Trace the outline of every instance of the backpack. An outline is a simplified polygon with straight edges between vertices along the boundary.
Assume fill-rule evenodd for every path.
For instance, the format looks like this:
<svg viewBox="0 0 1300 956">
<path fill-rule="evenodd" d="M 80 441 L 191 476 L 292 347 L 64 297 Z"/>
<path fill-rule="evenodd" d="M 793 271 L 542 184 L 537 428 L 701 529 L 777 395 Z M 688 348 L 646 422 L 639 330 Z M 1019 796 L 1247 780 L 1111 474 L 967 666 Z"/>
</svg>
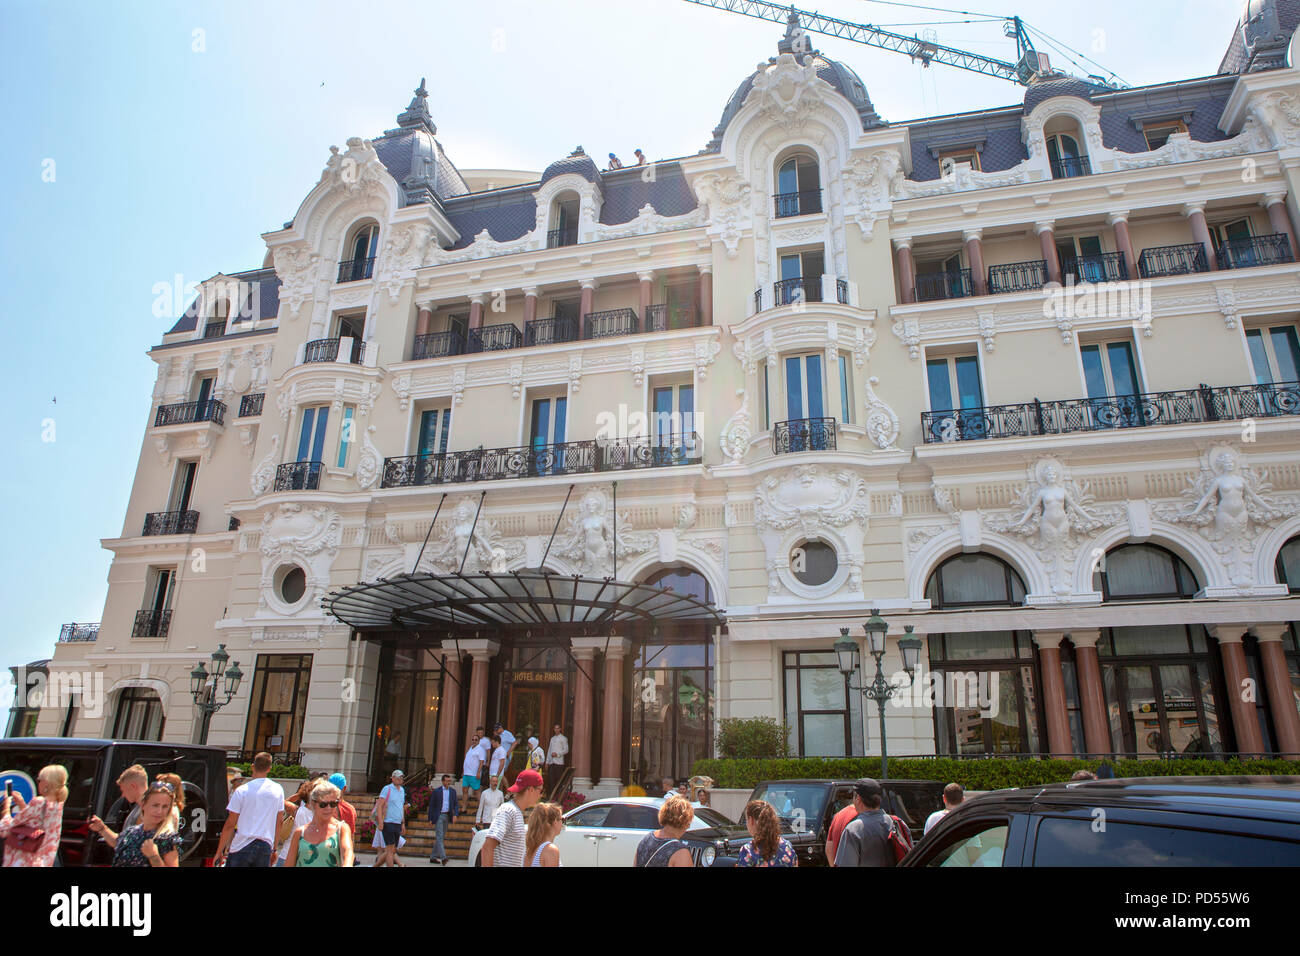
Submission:
<svg viewBox="0 0 1300 956">
<path fill-rule="evenodd" d="M 897 816 L 890 814 L 889 818 L 891 822 L 891 828 L 887 840 L 894 853 L 895 863 L 900 862 L 913 847 L 913 840 L 908 828 Z"/>
</svg>

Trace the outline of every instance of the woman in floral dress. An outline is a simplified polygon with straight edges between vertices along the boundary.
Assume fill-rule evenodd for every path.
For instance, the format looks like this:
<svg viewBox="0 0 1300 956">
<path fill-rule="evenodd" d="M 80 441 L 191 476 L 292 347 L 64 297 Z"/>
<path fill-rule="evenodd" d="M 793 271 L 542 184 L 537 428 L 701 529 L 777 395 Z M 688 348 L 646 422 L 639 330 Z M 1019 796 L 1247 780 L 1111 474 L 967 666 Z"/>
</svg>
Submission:
<svg viewBox="0 0 1300 956">
<path fill-rule="evenodd" d="M 4 856 L 4 867 L 49 867 L 53 865 L 60 843 L 64 803 L 68 796 L 67 781 L 69 772 L 60 765 L 48 765 L 39 772 L 37 784 L 38 795 L 27 805 L 19 794 L 5 797 L 0 815 L 0 839 L 7 839 Z M 43 830 L 43 837 L 34 849 L 18 849 L 9 838 L 14 828 L 26 826 Z M 15 807 L 18 812 L 10 816 Z"/>
<path fill-rule="evenodd" d="M 756 801 L 749 802 L 745 809 L 745 823 L 754 840 L 742 847 L 738 855 L 736 865 L 752 867 L 798 867 L 797 856 L 790 843 L 781 837 L 779 818 L 773 806 L 765 801 Z"/>
<path fill-rule="evenodd" d="M 115 834 L 97 817 L 91 817 L 90 828 L 105 838 L 114 848 L 113 866 L 138 868 L 151 867 L 178 867 L 180 836 L 172 822 L 172 813 L 176 803 L 175 786 L 169 781 L 156 780 L 150 785 L 141 805 L 140 822 L 126 829 L 120 834 Z"/>
</svg>

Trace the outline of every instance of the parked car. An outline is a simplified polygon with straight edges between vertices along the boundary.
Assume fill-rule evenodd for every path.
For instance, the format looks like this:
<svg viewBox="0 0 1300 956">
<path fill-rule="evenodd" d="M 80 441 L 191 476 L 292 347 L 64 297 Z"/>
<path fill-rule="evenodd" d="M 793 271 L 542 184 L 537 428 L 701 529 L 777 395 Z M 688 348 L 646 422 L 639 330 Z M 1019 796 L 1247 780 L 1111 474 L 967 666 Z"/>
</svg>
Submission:
<svg viewBox="0 0 1300 956">
<path fill-rule="evenodd" d="M 121 795 L 115 781 L 124 769 L 139 762 L 152 779 L 159 773 L 175 773 L 183 779 L 186 806 L 180 826 L 182 838 L 179 850 L 182 865 L 201 866 L 214 855 L 226 817 L 227 787 L 225 751 L 217 747 L 106 739 L 21 737 L 0 739 L 0 776 L 15 771 L 33 780 L 44 766 L 57 763 L 67 768 L 69 797 L 65 804 L 59 858 L 62 866 L 109 865 L 114 851 L 88 828 L 92 814 L 106 820 L 110 809 Z"/>
<path fill-rule="evenodd" d="M 1300 866 L 1300 777 L 1160 777 L 1099 780 L 992 792 L 968 801 L 946 816 L 912 850 L 900 865 L 922 867 L 1025 866 L 1042 867 L 1143 866 Z"/>
<path fill-rule="evenodd" d="M 637 846 L 646 834 L 659 828 L 658 814 L 665 797 L 621 797 L 592 800 L 564 814 L 565 826 L 555 841 L 565 866 L 629 867 L 633 865 Z M 711 808 L 694 804 L 695 814 L 690 831 L 710 832 L 716 827 L 734 828 L 735 824 Z M 468 861 L 471 866 L 480 866 L 480 853 L 488 831 L 484 829 L 476 832 L 471 840 Z M 712 840 L 690 841 L 689 845 L 697 865 L 710 865 L 699 858 L 712 847 Z"/>
<path fill-rule="evenodd" d="M 792 779 L 760 782 L 752 791 L 749 800 L 765 800 L 773 805 L 781 821 L 784 838 L 791 843 L 799 859 L 799 866 L 826 866 L 825 843 L 834 814 L 852 801 L 854 780 Z M 881 780 L 884 808 L 901 819 L 910 828 L 914 839 L 920 838 L 928 814 L 942 807 L 943 783 L 937 780 Z M 714 843 L 711 865 L 722 866 L 733 865 L 741 847 L 751 840 L 743 822 L 719 833 Z M 691 833 L 692 841 L 704 835 Z"/>
</svg>

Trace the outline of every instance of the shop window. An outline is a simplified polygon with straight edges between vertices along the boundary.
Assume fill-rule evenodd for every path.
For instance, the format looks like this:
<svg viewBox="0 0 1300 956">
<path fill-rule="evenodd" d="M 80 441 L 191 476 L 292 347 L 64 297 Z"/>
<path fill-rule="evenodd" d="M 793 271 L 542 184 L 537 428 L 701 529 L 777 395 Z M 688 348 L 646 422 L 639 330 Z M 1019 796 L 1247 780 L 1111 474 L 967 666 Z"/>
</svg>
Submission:
<svg viewBox="0 0 1300 956">
<path fill-rule="evenodd" d="M 861 707 L 863 698 L 860 692 L 850 687 L 848 679 L 839 671 L 836 653 L 828 651 L 783 651 L 783 706 L 789 733 L 789 746 L 792 753 L 804 757 L 842 757 L 863 755 L 865 742 Z"/>
<path fill-rule="evenodd" d="M 162 703 L 157 692 L 146 688 L 126 688 L 118 693 L 117 707 L 110 737 L 114 739 L 127 740 L 161 741 L 164 723 Z"/>
<path fill-rule="evenodd" d="M 312 655 L 276 655 L 258 654 L 256 662 L 246 729 L 244 749 L 254 752 L 264 751 L 272 754 L 300 752 L 303 726 L 308 698 Z"/>
</svg>

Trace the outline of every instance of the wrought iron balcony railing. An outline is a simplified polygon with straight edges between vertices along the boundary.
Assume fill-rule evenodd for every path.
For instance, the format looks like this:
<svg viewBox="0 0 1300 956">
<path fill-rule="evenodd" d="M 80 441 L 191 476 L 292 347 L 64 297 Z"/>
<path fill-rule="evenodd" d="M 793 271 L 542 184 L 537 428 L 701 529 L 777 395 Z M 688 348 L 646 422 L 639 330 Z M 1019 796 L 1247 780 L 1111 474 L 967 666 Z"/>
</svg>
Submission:
<svg viewBox="0 0 1300 956">
<path fill-rule="evenodd" d="M 551 444 L 463 451 L 390 458 L 385 459 L 382 482 L 384 488 L 613 471 L 695 464 L 701 461 L 702 447 L 696 434 L 686 436 L 668 436 L 619 439 L 599 439 Z"/>
<path fill-rule="evenodd" d="M 305 345 L 303 364 L 335 362 L 338 358 L 341 338 L 336 337 L 310 341 Z M 349 360 L 350 364 L 362 364 L 365 348 L 364 343 L 358 338 L 353 338 Z"/>
<path fill-rule="evenodd" d="M 571 228 L 550 230 L 547 234 L 547 248 L 553 248 L 573 245 L 577 244 L 578 238 L 578 231 L 576 227 Z"/>
<path fill-rule="evenodd" d="M 808 277 L 796 277 L 779 280 L 773 284 L 774 300 L 776 306 L 795 304 L 801 302 L 822 302 L 822 281 L 820 276 L 810 276 Z"/>
<path fill-rule="evenodd" d="M 223 318 L 219 320 L 210 322 L 205 325 L 203 339 L 209 339 L 224 336 L 226 328 L 226 322 Z"/>
<path fill-rule="evenodd" d="M 257 416 L 262 413 L 265 397 L 265 393 L 250 393 L 242 396 L 239 411 L 239 417 L 248 417 Z"/>
<path fill-rule="evenodd" d="M 1054 179 L 1070 178 L 1089 175 L 1091 171 L 1089 158 L 1085 157 L 1065 157 L 1060 159 L 1050 160 L 1051 172 Z"/>
<path fill-rule="evenodd" d="M 628 308 L 588 313 L 584 317 L 584 338 L 593 339 L 635 334 L 639 331 L 639 322 L 635 310 Z"/>
<path fill-rule="evenodd" d="M 821 188 L 777 194 L 773 195 L 775 218 L 783 218 L 795 216 L 822 213 Z"/>
<path fill-rule="evenodd" d="M 990 294 L 1017 293 L 1042 289 L 1048 280 L 1047 261 L 1042 259 L 990 266 L 988 270 L 988 290 Z"/>
<path fill-rule="evenodd" d="M 973 287 L 970 269 L 961 269 L 934 273 L 921 273 L 916 275 L 916 301 L 923 302 L 973 296 Z"/>
<path fill-rule="evenodd" d="M 794 452 L 836 450 L 836 420 L 832 418 L 812 418 L 785 421 L 776 423 L 773 427 L 772 437 L 773 453 L 778 454 Z"/>
<path fill-rule="evenodd" d="M 142 536 L 156 535 L 191 534 L 196 532 L 199 515 L 198 511 L 190 510 L 148 513 L 143 525 Z"/>
<path fill-rule="evenodd" d="M 324 463 L 317 461 L 300 461 L 280 464 L 277 469 L 273 487 L 273 491 L 304 490 L 318 490 Z"/>
<path fill-rule="evenodd" d="M 468 333 L 468 345 L 467 352 L 474 353 L 519 348 L 523 343 L 523 334 L 517 326 L 507 323 L 470 329 Z"/>
<path fill-rule="evenodd" d="M 337 282 L 341 283 L 371 279 L 372 275 L 375 257 L 366 257 L 340 261 L 339 265 Z"/>
<path fill-rule="evenodd" d="M 203 401 L 172 404 L 159 406 L 155 418 L 155 426 L 186 424 L 209 421 L 219 425 L 224 424 L 225 404 L 212 398 Z"/>
<path fill-rule="evenodd" d="M 445 331 L 416 336 L 413 343 L 412 360 L 430 359 L 463 354 L 465 350 L 465 337 L 459 329 Z"/>
<path fill-rule="evenodd" d="M 690 305 L 676 305 L 671 307 L 666 304 L 654 304 L 647 307 L 645 315 L 644 332 L 648 333 L 668 331 L 668 330 L 697 327 L 699 323 L 699 316 L 695 307 Z"/>
<path fill-rule="evenodd" d="M 85 642 L 93 642 L 97 640 L 100 623 L 69 623 L 61 626 L 58 643 Z"/>
<path fill-rule="evenodd" d="M 921 415 L 924 444 L 971 440 L 1054 435 L 1138 427 L 1300 415 L 1300 381 L 1219 387 L 1203 385 L 1193 389 L 1047 402 L 1033 401 L 1028 403 L 926 412 Z"/>
<path fill-rule="evenodd" d="M 1184 244 L 1149 248 L 1143 250 L 1139 258 L 1138 267 L 1141 278 L 1151 278 L 1208 272 L 1205 247 L 1199 243 Z"/>
<path fill-rule="evenodd" d="M 137 611 L 132 631 L 132 637 L 166 637 L 169 629 L 172 613 L 171 609 L 165 610 L 144 609 Z"/>
<path fill-rule="evenodd" d="M 1284 233 L 1230 240 L 1221 244 L 1217 250 L 1217 260 L 1219 268 L 1227 270 L 1289 263 L 1295 261 L 1288 237 Z"/>
<path fill-rule="evenodd" d="M 525 323 L 523 342 L 524 346 L 547 345 L 576 341 L 579 337 L 579 323 L 576 317 L 563 315 L 531 320 Z"/>
<path fill-rule="evenodd" d="M 1076 284 L 1085 282 L 1094 283 L 1125 281 L 1129 279 L 1127 266 L 1120 252 L 1066 258 L 1061 262 L 1062 282 L 1067 281 L 1067 277 L 1072 276 Z"/>
<path fill-rule="evenodd" d="M 847 280 L 840 279 L 836 279 L 836 299 L 839 304 L 849 304 L 849 290 Z"/>
</svg>

